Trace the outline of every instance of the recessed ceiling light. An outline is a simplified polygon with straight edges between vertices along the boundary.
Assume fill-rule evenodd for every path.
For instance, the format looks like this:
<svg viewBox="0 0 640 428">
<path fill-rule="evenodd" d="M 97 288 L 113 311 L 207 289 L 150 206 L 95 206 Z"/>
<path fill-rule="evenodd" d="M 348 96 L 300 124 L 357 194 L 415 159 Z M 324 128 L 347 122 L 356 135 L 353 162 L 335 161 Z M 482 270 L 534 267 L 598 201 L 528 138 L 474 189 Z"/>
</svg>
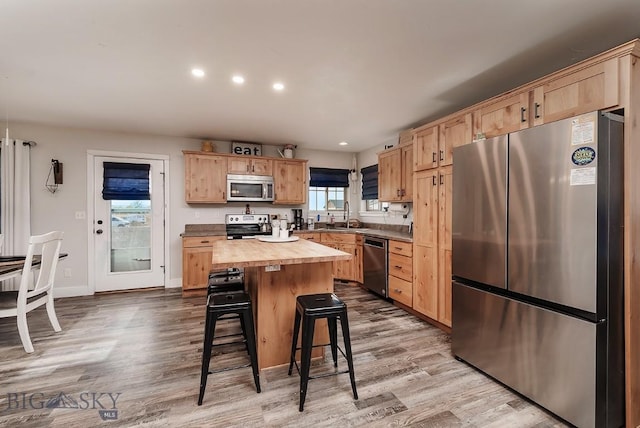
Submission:
<svg viewBox="0 0 640 428">
<path fill-rule="evenodd" d="M 348 143 L 344 141 L 343 141 L 339 143 L 340 146 L 344 146 L 348 145 Z"/>
<path fill-rule="evenodd" d="M 235 75 L 232 77 L 232 81 L 236 84 L 240 85 L 244 83 L 245 81 L 244 77 L 240 75 Z"/>
<path fill-rule="evenodd" d="M 280 82 L 277 82 L 273 84 L 273 89 L 277 91 L 282 91 L 284 88 L 284 84 Z"/>
<path fill-rule="evenodd" d="M 205 76 L 205 71 L 199 68 L 195 68 L 191 70 L 192 75 L 196 77 L 201 78 Z"/>
</svg>

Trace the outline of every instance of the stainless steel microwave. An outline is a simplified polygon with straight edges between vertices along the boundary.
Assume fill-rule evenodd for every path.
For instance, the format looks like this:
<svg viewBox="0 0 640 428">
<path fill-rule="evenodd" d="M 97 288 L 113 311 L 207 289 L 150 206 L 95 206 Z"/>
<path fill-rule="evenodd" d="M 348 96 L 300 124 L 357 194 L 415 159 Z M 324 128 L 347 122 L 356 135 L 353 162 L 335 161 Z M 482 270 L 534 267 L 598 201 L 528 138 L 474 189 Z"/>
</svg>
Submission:
<svg viewBox="0 0 640 428">
<path fill-rule="evenodd" d="M 243 175 L 233 174 L 227 174 L 227 201 L 274 201 L 274 184 L 273 177 L 269 176 Z"/>
</svg>

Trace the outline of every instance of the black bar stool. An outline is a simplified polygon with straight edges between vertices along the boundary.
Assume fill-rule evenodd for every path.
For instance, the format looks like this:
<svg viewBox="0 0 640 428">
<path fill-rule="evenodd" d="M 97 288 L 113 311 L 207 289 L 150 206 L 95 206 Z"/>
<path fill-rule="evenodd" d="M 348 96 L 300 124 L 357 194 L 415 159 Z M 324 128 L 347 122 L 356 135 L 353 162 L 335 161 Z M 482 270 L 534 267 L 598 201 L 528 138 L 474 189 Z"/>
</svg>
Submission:
<svg viewBox="0 0 640 428">
<path fill-rule="evenodd" d="M 333 293 L 322 293 L 324 294 L 301 295 L 296 298 L 296 310 L 291 350 L 290 364 L 288 374 L 291 375 L 294 364 L 300 376 L 300 396 L 299 411 L 302 412 L 306 396 L 308 381 L 316 378 L 341 374 L 349 372 L 354 399 L 358 399 L 356 388 L 346 304 Z M 327 318 L 331 350 L 334 365 L 337 369 L 337 351 L 340 350 L 341 354 L 347 359 L 348 370 L 315 376 L 309 376 L 312 348 L 316 347 L 327 346 L 327 344 L 313 345 L 315 321 L 323 318 Z M 337 321 L 338 317 L 341 322 L 344 345 L 344 352 L 337 344 Z M 301 348 L 297 347 L 298 334 L 300 327 L 302 319 L 302 331 Z M 301 350 L 301 367 L 299 367 L 295 359 L 296 350 Z"/>
<path fill-rule="evenodd" d="M 207 307 L 201 373 L 200 389 L 198 401 L 198 405 L 202 405 L 208 375 L 211 374 L 234 369 L 251 366 L 253 370 L 253 375 L 257 392 L 261 392 L 259 377 L 254 324 L 253 315 L 249 294 L 242 292 L 231 292 L 229 293 L 214 293 L 209 295 L 207 299 Z M 209 366 L 213 346 L 223 346 L 244 343 L 250 358 L 250 363 L 244 365 L 231 367 L 210 371 Z M 240 319 L 244 340 L 239 341 L 214 344 L 216 321 L 227 314 L 237 314 Z M 218 339 L 239 335 L 220 335 Z"/>
<path fill-rule="evenodd" d="M 232 269 L 234 268 L 221 271 L 211 271 L 208 276 L 208 289 L 207 294 L 226 292 L 244 291 L 244 273 L 237 269 Z"/>
</svg>

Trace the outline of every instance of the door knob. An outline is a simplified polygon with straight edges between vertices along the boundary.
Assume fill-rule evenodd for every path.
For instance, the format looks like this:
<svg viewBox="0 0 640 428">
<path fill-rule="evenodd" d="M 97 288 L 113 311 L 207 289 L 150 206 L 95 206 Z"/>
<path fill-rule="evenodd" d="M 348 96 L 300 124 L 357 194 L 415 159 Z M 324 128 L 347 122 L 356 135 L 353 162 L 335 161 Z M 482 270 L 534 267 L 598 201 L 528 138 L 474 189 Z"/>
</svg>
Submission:
<svg viewBox="0 0 640 428">
<path fill-rule="evenodd" d="M 103 232 L 103 230 L 101 229 L 97 229 L 96 232 L 96 234 L 102 234 Z"/>
</svg>

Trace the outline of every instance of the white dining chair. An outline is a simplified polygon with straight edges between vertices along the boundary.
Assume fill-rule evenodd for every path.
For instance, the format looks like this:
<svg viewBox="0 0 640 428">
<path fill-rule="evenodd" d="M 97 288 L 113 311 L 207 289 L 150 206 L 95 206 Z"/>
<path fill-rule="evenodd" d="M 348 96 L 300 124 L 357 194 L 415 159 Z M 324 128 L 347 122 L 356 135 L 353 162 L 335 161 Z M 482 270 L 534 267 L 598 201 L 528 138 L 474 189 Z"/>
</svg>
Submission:
<svg viewBox="0 0 640 428">
<path fill-rule="evenodd" d="M 16 316 L 19 335 L 26 353 L 32 353 L 34 349 L 29 334 L 26 315 L 31 311 L 45 304 L 50 322 L 56 332 L 62 331 L 54 309 L 53 288 L 56 269 L 59 257 L 63 233 L 58 230 L 41 235 L 32 236 L 29 241 L 29 245 L 24 266 L 21 273 L 21 279 L 18 291 L 10 291 L 0 292 L 0 318 Z M 35 286 L 30 290 L 32 269 L 38 269 L 36 275 Z M 35 256 L 40 254 L 40 264 L 37 265 L 38 260 Z"/>
</svg>

